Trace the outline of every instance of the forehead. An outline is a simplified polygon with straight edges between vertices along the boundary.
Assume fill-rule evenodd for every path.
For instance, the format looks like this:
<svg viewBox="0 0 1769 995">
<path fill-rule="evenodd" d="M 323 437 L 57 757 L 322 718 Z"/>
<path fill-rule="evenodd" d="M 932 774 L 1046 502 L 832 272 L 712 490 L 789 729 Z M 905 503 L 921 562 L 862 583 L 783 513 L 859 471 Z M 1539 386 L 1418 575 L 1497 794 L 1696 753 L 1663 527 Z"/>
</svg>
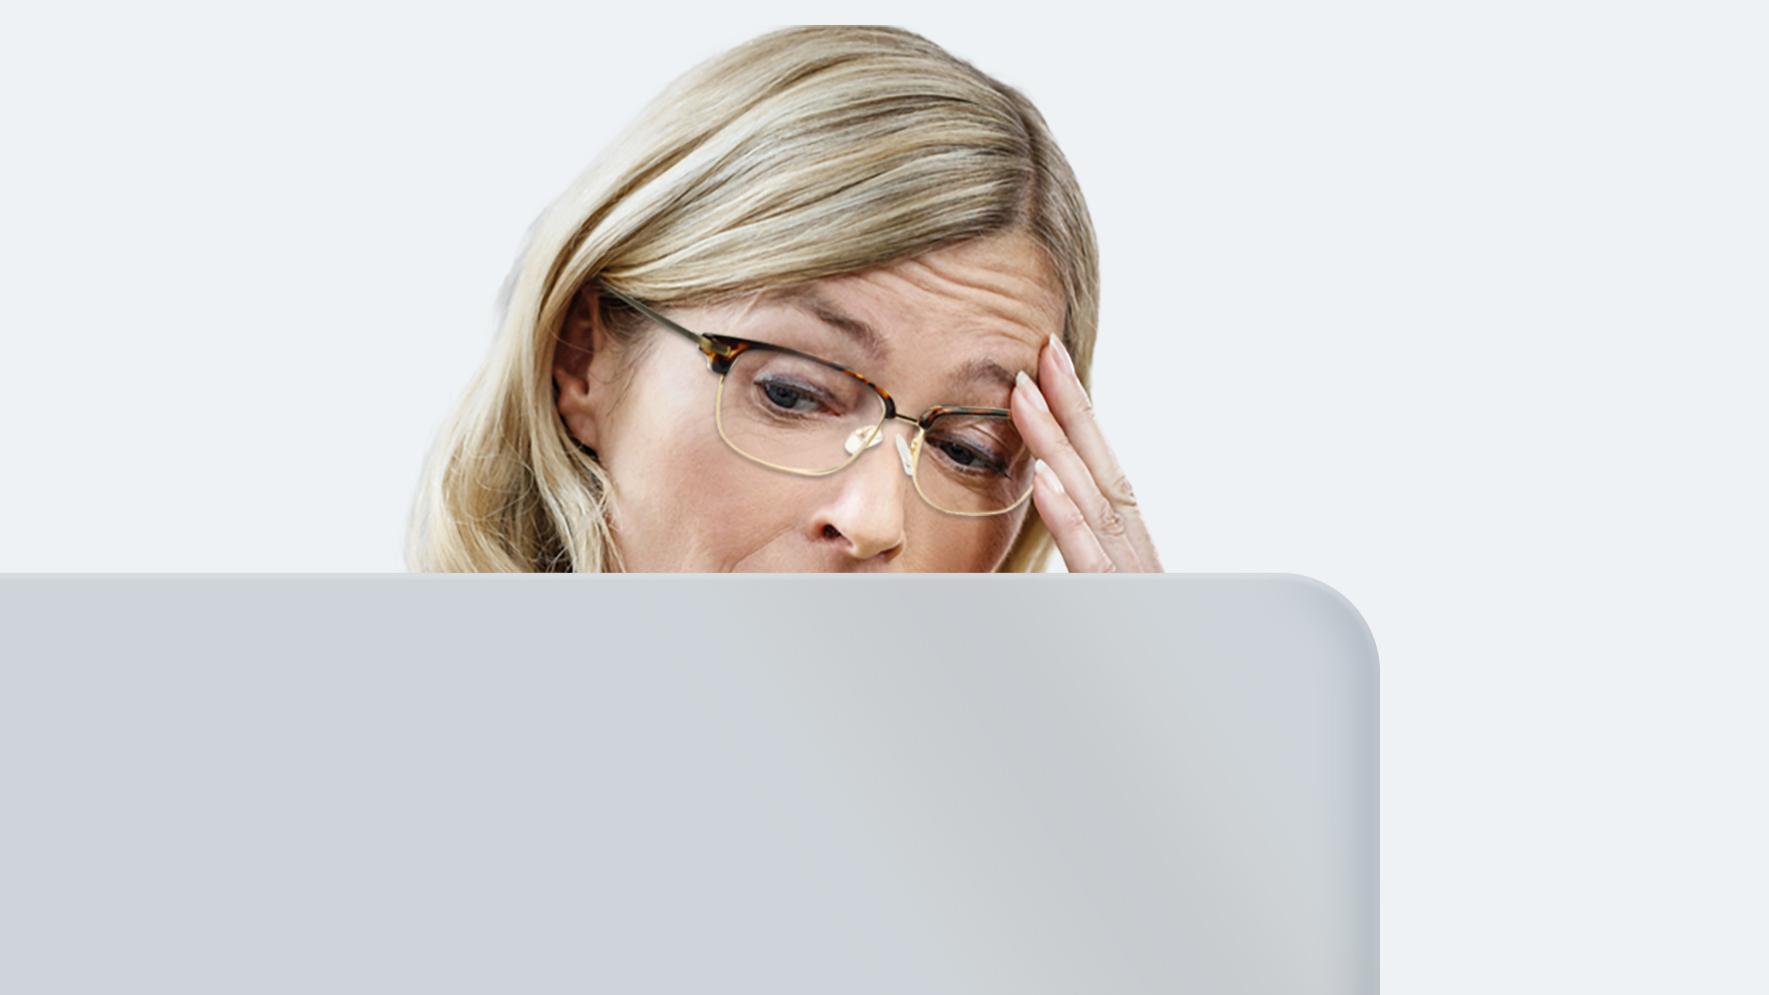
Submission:
<svg viewBox="0 0 1769 995">
<path fill-rule="evenodd" d="M 1065 305 L 1047 256 L 1028 237 L 1016 235 L 961 243 L 872 270 L 832 277 L 759 295 L 754 307 L 797 314 L 840 353 L 829 358 L 851 362 L 863 372 L 948 381 L 954 378 L 985 379 L 1007 389 L 1017 368 L 1035 372 L 1037 353 L 1048 334 L 1061 332 Z"/>
<path fill-rule="evenodd" d="M 1028 237 L 1019 234 L 960 243 L 876 269 L 820 281 L 820 288 L 856 306 L 896 310 L 911 326 L 920 318 L 940 319 L 933 324 L 948 326 L 958 323 L 1001 326 L 1001 330 L 1056 331 L 1062 316 L 1062 303 L 1054 273 L 1041 249 Z"/>
</svg>

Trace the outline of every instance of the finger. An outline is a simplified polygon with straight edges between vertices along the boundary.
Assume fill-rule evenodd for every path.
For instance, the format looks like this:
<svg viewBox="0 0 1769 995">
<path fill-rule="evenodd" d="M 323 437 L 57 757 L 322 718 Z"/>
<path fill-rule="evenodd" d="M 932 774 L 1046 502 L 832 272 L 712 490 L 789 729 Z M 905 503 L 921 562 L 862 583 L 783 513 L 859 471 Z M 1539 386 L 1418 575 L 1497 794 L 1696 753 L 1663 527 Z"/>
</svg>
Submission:
<svg viewBox="0 0 1769 995">
<path fill-rule="evenodd" d="M 1016 409 L 1025 409 L 1025 424 L 1016 420 L 1031 452 L 1045 460 L 1072 502 L 1079 508 L 1098 542 L 1122 571 L 1140 571 L 1144 569 L 1140 555 L 1125 528 L 1125 521 L 1115 505 L 1104 496 L 1081 455 L 1068 438 L 1036 385 L 1022 373 L 1017 379 L 1013 403 Z"/>
<path fill-rule="evenodd" d="M 1033 500 L 1039 515 L 1053 536 L 1069 572 L 1117 572 L 1117 566 L 1101 545 L 1080 509 L 1067 494 L 1053 471 L 1040 459 L 1035 462 Z"/>
<path fill-rule="evenodd" d="M 1105 436 L 1088 393 L 1075 372 L 1071 358 L 1059 339 L 1051 336 L 1041 356 L 1038 384 L 1069 441 L 1088 467 L 1101 492 L 1115 509 L 1129 542 L 1136 550 L 1145 569 L 1160 572 L 1159 557 L 1128 478 Z"/>
</svg>

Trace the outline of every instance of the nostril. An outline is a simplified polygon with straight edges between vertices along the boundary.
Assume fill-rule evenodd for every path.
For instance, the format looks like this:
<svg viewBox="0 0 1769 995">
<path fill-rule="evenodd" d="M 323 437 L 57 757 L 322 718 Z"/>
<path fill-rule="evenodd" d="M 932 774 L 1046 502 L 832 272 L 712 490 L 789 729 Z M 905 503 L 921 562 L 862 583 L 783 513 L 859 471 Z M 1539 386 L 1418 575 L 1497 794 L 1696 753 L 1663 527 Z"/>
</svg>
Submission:
<svg viewBox="0 0 1769 995">
<path fill-rule="evenodd" d="M 826 524 L 823 528 L 823 534 L 825 538 L 840 538 L 841 534 L 839 530 L 831 524 Z"/>
</svg>

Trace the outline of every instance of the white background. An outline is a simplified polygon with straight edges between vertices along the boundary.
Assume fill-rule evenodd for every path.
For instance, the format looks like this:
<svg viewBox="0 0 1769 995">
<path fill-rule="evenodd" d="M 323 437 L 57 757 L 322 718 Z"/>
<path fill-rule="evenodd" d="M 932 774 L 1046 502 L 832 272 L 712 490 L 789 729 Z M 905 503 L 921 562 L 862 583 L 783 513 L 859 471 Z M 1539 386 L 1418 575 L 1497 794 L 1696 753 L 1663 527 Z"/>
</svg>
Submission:
<svg viewBox="0 0 1769 995">
<path fill-rule="evenodd" d="M 953 3 L 814 13 L 911 27 L 1037 101 L 1080 175 L 1102 242 L 1104 299 L 1094 396 L 1171 571 L 1307 573 L 1347 594 L 1372 626 L 1384 663 L 1383 966 L 1390 992 L 1769 991 L 1769 734 L 1765 337 L 1769 329 L 1769 35 L 1754 3 L 1213 4 L 1210 11 L 1024 9 L 955 21 Z M 493 299 L 528 222 L 654 91 L 694 62 L 767 29 L 813 16 L 787 5 L 745 4 L 736 22 L 678 2 L 641 23 L 583 4 L 482 10 L 156 5 L 12 12 L 0 43 L 6 149 L 1 190 L 0 571 L 398 571 L 405 513 L 424 449 L 490 340 Z"/>
</svg>

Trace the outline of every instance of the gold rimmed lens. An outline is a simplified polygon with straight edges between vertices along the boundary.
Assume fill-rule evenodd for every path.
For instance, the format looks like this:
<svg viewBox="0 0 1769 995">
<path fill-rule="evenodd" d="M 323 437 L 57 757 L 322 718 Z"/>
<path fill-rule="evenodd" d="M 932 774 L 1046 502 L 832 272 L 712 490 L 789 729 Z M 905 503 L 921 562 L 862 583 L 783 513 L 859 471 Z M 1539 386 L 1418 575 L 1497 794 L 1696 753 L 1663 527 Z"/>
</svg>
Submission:
<svg viewBox="0 0 1769 995">
<path fill-rule="evenodd" d="M 1031 494 L 1033 457 L 1010 417 L 1005 414 L 948 413 L 935 417 L 920 438 L 916 456 L 915 483 L 924 500 L 940 510 L 959 515 L 991 515 L 1009 511 L 1021 504 Z"/>
<path fill-rule="evenodd" d="M 737 355 L 722 378 L 718 391 L 717 426 L 726 442 L 746 457 L 780 468 L 808 474 L 832 473 L 853 461 L 865 449 L 880 443 L 886 411 L 884 399 L 860 379 L 802 356 L 771 349 L 746 349 Z"/>
<path fill-rule="evenodd" d="M 883 441 L 888 408 L 883 397 L 860 378 L 807 357 L 776 349 L 748 348 L 737 353 L 720 379 L 716 405 L 716 426 L 723 440 L 741 455 L 774 468 L 809 475 L 823 475 L 840 470 Z M 899 444 L 906 471 L 912 468 L 915 489 L 924 501 L 940 511 L 967 516 L 995 515 L 1010 511 L 1030 497 L 1033 459 L 1010 416 L 1003 413 L 948 412 L 935 416 L 915 438 L 914 449 Z"/>
</svg>

